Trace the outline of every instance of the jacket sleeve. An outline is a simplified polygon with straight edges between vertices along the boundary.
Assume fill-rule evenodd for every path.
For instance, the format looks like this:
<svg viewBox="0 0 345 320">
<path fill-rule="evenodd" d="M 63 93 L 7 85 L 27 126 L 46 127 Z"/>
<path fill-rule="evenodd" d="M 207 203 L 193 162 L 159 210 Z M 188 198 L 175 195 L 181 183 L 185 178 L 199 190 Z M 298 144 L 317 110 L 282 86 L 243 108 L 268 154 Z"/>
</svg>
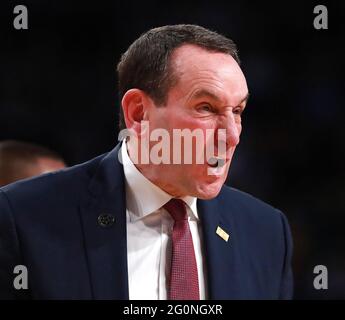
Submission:
<svg viewBox="0 0 345 320">
<path fill-rule="evenodd" d="M 20 260 L 19 244 L 14 220 L 8 200 L 4 192 L 0 188 L 0 300 L 19 299 L 24 295 L 13 287 L 13 281 L 16 275 L 13 271 L 15 266 L 21 264 Z"/>
<path fill-rule="evenodd" d="M 293 245 L 291 233 L 290 229 L 289 224 L 286 217 L 283 213 L 279 211 L 281 217 L 283 228 L 284 237 L 285 243 L 285 247 L 284 260 L 282 272 L 281 283 L 280 288 L 279 299 L 286 300 L 293 298 L 293 276 L 291 262 L 292 264 L 292 259 Z"/>
</svg>

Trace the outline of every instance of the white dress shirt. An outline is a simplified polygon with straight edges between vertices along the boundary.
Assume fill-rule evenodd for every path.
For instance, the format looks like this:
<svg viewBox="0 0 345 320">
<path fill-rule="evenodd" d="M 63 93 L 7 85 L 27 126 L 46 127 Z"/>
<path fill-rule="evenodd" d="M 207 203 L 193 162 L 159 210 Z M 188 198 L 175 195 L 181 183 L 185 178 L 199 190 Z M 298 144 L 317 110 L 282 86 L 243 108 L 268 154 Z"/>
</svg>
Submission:
<svg viewBox="0 0 345 320">
<path fill-rule="evenodd" d="M 172 217 L 162 206 L 173 197 L 148 180 L 135 166 L 128 155 L 125 140 L 121 148 L 121 153 L 124 170 L 126 189 L 127 235 L 128 272 L 129 296 L 130 300 L 167 300 L 167 288 L 170 271 L 171 255 L 171 235 L 174 223 Z M 192 236 L 195 253 L 198 272 L 200 299 L 206 299 L 205 276 L 206 276 L 201 239 L 201 227 L 196 204 L 197 198 L 188 196 L 181 199 L 186 203 L 189 224 Z"/>
</svg>

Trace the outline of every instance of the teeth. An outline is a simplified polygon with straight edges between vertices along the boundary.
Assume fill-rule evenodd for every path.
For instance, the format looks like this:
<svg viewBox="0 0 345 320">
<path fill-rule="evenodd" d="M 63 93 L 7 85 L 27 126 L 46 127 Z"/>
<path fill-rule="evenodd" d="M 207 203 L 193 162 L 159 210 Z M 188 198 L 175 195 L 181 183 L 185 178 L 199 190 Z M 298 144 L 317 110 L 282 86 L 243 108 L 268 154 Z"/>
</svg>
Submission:
<svg viewBox="0 0 345 320">
<path fill-rule="evenodd" d="M 225 159 L 217 157 L 212 157 L 208 160 L 208 164 L 214 168 L 218 168 L 222 167 L 225 163 Z"/>
<path fill-rule="evenodd" d="M 225 159 L 219 158 L 218 161 L 218 167 L 220 167 L 224 166 L 225 162 Z"/>
<path fill-rule="evenodd" d="M 210 159 L 209 157 L 208 164 L 213 167 L 217 167 L 218 165 L 218 159 L 215 157 L 211 157 Z"/>
</svg>

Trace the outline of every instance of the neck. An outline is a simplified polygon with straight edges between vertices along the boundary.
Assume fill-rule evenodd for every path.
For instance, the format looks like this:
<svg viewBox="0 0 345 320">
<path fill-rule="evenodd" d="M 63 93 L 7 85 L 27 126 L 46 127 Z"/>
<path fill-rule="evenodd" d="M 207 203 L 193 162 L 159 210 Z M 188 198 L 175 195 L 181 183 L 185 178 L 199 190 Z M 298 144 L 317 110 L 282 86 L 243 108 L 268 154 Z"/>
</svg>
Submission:
<svg viewBox="0 0 345 320">
<path fill-rule="evenodd" d="M 140 172 L 142 174 L 149 180 L 154 184 L 167 193 L 176 198 L 182 198 L 186 195 L 168 182 L 169 179 L 163 179 L 162 171 L 164 172 L 163 164 L 156 165 L 151 163 L 147 164 L 141 164 L 140 162 L 141 156 L 140 152 L 140 148 L 136 148 L 129 140 L 126 144 L 127 150 L 128 155 L 134 165 Z"/>
</svg>

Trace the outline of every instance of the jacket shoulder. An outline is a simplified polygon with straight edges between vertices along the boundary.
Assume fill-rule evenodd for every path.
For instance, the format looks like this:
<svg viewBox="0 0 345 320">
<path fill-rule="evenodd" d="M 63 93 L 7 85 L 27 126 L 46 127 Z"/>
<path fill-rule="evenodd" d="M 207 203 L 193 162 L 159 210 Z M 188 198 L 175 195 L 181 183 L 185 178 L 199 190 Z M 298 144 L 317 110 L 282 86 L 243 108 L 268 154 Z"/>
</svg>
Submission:
<svg viewBox="0 0 345 320">
<path fill-rule="evenodd" d="M 255 212 L 260 214 L 260 212 L 264 214 L 272 214 L 276 215 L 280 211 L 273 206 L 257 198 L 250 194 L 232 187 L 224 185 L 221 192 L 220 197 L 225 201 L 230 201 L 240 208 L 245 209 L 250 212 L 255 209 Z"/>
</svg>

